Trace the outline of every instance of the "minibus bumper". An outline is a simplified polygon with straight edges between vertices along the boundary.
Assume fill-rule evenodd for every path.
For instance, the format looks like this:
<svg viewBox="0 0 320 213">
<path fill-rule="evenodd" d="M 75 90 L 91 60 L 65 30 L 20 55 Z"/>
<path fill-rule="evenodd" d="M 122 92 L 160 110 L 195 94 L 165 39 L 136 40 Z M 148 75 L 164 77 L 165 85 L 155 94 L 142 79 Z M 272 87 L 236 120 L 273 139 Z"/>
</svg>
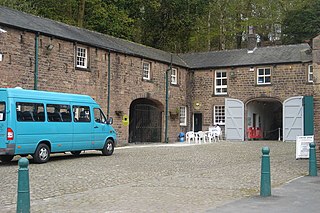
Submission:
<svg viewBox="0 0 320 213">
<path fill-rule="evenodd" d="M 15 144 L 7 144 L 7 148 L 0 148 L 0 155 L 14 155 L 15 153 Z"/>
</svg>

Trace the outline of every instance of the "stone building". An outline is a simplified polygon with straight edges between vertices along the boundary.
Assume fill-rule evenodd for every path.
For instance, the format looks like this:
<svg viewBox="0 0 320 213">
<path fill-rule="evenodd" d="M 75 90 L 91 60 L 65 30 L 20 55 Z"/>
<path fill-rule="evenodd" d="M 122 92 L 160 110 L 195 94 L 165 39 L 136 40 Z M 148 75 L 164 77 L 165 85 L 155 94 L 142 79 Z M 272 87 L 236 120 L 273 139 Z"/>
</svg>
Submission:
<svg viewBox="0 0 320 213">
<path fill-rule="evenodd" d="M 258 48 L 250 42 L 250 49 L 246 49 L 177 55 L 135 43 L 31 15 L 0 6 L 0 72 L 1 76 L 0 87 L 21 87 L 27 89 L 34 89 L 85 94 L 92 96 L 102 107 L 107 115 L 114 118 L 114 126 L 118 133 L 119 143 L 123 145 L 130 142 L 153 142 L 164 141 L 167 134 L 170 142 L 177 140 L 179 132 L 207 130 L 210 125 L 220 124 L 223 130 L 223 137 L 229 140 L 263 139 L 293 141 L 297 135 L 314 135 L 318 139 L 319 115 L 313 116 L 313 110 L 319 111 L 318 76 L 312 72 L 319 69 L 319 48 L 313 50 L 308 44 L 289 45 Z M 128 126 L 122 119 L 129 117 Z M 313 41 L 319 46 L 319 37 Z"/>
</svg>

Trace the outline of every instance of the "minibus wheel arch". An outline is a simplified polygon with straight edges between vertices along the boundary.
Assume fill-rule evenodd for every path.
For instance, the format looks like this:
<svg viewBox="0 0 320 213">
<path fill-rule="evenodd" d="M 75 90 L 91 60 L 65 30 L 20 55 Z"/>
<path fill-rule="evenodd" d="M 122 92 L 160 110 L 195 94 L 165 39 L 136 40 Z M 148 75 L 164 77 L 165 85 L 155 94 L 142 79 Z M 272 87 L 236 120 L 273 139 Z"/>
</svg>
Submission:
<svg viewBox="0 0 320 213">
<path fill-rule="evenodd" d="M 45 163 L 49 160 L 51 151 L 51 146 L 49 142 L 47 141 L 43 141 L 39 143 L 33 155 L 34 162 L 37 163 Z"/>
<path fill-rule="evenodd" d="M 103 155 L 108 156 L 112 155 L 114 150 L 114 146 L 115 144 L 113 139 L 112 138 L 108 138 L 106 141 L 104 146 L 102 150 L 101 150 Z"/>
</svg>

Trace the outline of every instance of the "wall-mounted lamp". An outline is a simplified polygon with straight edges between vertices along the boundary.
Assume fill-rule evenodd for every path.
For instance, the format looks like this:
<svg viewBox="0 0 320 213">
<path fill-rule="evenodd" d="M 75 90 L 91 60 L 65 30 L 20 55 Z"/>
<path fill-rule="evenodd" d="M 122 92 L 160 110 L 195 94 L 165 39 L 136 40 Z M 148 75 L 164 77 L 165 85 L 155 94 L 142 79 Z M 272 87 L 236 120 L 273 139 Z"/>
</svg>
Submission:
<svg viewBox="0 0 320 213">
<path fill-rule="evenodd" d="M 6 33 L 7 31 L 1 28 L 0 29 L 0 33 Z"/>
<path fill-rule="evenodd" d="M 50 44 L 46 46 L 46 49 L 50 51 L 54 48 L 54 45 Z"/>
<path fill-rule="evenodd" d="M 231 71 L 230 73 L 230 77 L 231 79 L 236 78 L 236 74 L 235 71 Z"/>
</svg>

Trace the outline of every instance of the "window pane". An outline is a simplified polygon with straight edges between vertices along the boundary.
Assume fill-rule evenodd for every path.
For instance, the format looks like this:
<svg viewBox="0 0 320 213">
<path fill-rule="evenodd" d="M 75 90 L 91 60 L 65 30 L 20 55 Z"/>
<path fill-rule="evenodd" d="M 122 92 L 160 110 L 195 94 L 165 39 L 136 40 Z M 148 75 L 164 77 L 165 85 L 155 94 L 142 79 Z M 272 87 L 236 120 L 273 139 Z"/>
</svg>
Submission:
<svg viewBox="0 0 320 213">
<path fill-rule="evenodd" d="M 105 123 L 106 121 L 106 119 L 104 115 L 101 110 L 102 109 L 96 108 L 95 107 L 94 112 L 95 122 L 101 123 Z"/>
<path fill-rule="evenodd" d="M 69 105 L 51 104 L 47 104 L 46 111 L 47 109 L 47 117 L 49 122 L 71 122 L 71 112 L 70 107 Z"/>
<path fill-rule="evenodd" d="M 90 112 L 90 108 L 87 106 L 73 106 L 74 121 L 77 122 L 90 122 L 91 120 Z"/>
<path fill-rule="evenodd" d="M 265 78 L 265 83 L 270 83 L 271 81 L 270 82 L 270 77 L 268 76 L 266 77 Z"/>
<path fill-rule="evenodd" d="M 264 75 L 264 70 L 262 69 L 258 69 L 258 74 L 260 75 Z"/>
<path fill-rule="evenodd" d="M 5 121 L 5 114 L 6 116 L 5 109 L 5 102 L 0 102 L 0 121 Z"/>
<path fill-rule="evenodd" d="M 44 105 L 39 103 L 31 103 L 21 102 L 17 102 L 16 105 L 16 107 L 17 121 L 26 122 L 34 122 L 32 121 L 38 122 L 42 122 L 45 120 L 44 111 Z"/>
<path fill-rule="evenodd" d="M 271 74 L 270 69 L 265 69 L 265 75 L 270 75 Z"/>
</svg>

